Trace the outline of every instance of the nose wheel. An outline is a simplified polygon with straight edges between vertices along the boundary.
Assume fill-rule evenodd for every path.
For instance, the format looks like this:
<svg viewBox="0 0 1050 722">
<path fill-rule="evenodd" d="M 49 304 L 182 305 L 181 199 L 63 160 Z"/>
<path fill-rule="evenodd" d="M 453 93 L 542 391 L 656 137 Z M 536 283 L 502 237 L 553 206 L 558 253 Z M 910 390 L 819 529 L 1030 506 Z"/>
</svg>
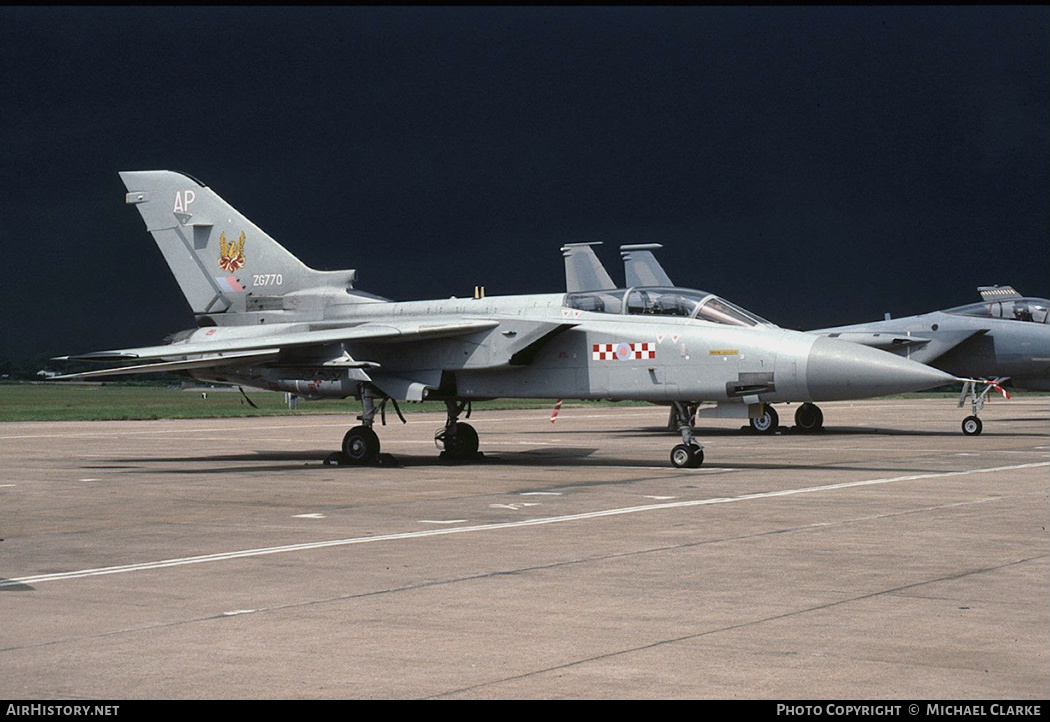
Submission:
<svg viewBox="0 0 1050 722">
<path fill-rule="evenodd" d="M 961 425 L 962 431 L 965 435 L 979 435 L 982 431 L 983 425 L 980 419 L 976 415 L 972 415 L 965 418 Z"/>
</svg>

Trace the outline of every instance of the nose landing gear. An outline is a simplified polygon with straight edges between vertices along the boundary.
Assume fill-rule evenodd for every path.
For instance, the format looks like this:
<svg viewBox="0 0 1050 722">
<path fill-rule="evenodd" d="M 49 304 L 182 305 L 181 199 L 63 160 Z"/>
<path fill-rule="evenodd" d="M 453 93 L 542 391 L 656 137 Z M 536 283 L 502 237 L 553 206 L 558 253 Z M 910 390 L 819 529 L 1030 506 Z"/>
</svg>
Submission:
<svg viewBox="0 0 1050 722">
<path fill-rule="evenodd" d="M 673 402 L 672 409 L 672 424 L 676 426 L 681 433 L 683 443 L 675 446 L 671 451 L 670 460 L 673 467 L 680 468 L 696 468 L 702 465 L 704 458 L 703 448 L 695 438 L 692 425 L 692 415 L 687 404 L 680 402 Z"/>
<path fill-rule="evenodd" d="M 969 394 L 972 414 L 964 419 L 961 425 L 962 431 L 965 435 L 974 436 L 981 434 L 983 425 L 978 415 L 987 399 L 989 392 L 994 389 L 1001 393 L 1005 398 L 1010 397 L 1000 385 L 1009 379 L 1009 377 L 1002 377 L 989 381 L 982 381 L 975 379 L 965 380 L 958 406 L 962 408 Z M 986 384 L 981 391 L 976 390 L 978 383 Z"/>
</svg>

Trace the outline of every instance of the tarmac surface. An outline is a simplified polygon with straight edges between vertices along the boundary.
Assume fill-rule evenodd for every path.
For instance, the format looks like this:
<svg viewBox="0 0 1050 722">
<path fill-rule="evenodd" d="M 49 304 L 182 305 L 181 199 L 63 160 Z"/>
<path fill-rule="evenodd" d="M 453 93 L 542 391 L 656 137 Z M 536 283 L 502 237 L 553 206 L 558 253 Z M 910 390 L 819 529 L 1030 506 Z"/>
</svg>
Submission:
<svg viewBox="0 0 1050 722">
<path fill-rule="evenodd" d="M 410 413 L 377 431 L 398 465 L 362 468 L 323 465 L 356 414 L 322 416 L 134 422 L 7 423 L 0 431 L 0 698 L 28 700 L 347 698 L 930 700 L 1044 700 L 1050 685 L 1049 543 L 1050 397 L 1022 397 L 985 406 L 983 435 L 965 437 L 958 426 L 967 412 L 949 399 L 824 403 L 824 433 L 759 436 L 740 430 L 740 421 L 704 421 L 699 428 L 707 459 L 700 469 L 672 469 L 666 407 L 562 408 L 555 424 L 545 409 L 473 413 L 484 457 L 466 464 L 441 461 L 432 439 L 444 416 Z M 790 424 L 793 407 L 780 405 L 781 423 Z"/>
</svg>

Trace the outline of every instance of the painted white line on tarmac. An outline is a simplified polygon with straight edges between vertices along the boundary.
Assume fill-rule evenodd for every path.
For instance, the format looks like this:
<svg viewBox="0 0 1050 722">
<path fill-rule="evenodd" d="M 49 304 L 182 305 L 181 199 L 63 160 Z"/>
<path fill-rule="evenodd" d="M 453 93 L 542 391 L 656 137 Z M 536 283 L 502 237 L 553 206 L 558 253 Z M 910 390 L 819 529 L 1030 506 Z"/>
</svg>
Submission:
<svg viewBox="0 0 1050 722">
<path fill-rule="evenodd" d="M 926 479 L 933 479 L 989 473 L 998 473 L 1050 466 L 1050 462 L 1034 463 L 966 470 L 917 474 L 757 493 L 738 496 L 653 504 L 596 511 L 553 517 L 546 517 L 517 521 L 344 539 L 245 550 L 141 563 L 16 578 L 0 581 L 0 588 L 7 586 L 26 585 L 167 568 L 292 552 L 297 552 L 380 542 L 410 540 L 449 535 L 496 531 L 656 511 L 758 500 Z"/>
</svg>

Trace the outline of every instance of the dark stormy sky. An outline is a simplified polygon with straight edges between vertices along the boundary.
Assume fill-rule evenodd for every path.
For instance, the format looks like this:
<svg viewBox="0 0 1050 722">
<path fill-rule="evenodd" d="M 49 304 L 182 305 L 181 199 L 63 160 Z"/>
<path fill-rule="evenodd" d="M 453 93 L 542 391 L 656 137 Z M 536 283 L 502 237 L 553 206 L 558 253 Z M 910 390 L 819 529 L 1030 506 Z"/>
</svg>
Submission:
<svg viewBox="0 0 1050 722">
<path fill-rule="evenodd" d="M 0 355 L 59 354 L 154 343 L 193 322 L 191 314 L 135 209 L 124 204 L 119 170 L 168 169 L 186 172 L 206 183 L 313 268 L 358 268 L 359 288 L 398 300 L 466 295 L 482 283 L 491 295 L 564 290 L 561 243 L 594 239 L 614 278 L 622 279 L 619 243 L 662 242 L 661 257 L 676 283 L 716 292 L 788 328 L 810 328 L 915 313 L 976 301 L 978 284 L 1012 284 L 1028 295 L 1050 296 L 1048 129 L 1050 9 L 1022 7 L 897 7 L 271 8 L 212 7 L 0 8 L 0 239 L 4 254 Z"/>
</svg>

